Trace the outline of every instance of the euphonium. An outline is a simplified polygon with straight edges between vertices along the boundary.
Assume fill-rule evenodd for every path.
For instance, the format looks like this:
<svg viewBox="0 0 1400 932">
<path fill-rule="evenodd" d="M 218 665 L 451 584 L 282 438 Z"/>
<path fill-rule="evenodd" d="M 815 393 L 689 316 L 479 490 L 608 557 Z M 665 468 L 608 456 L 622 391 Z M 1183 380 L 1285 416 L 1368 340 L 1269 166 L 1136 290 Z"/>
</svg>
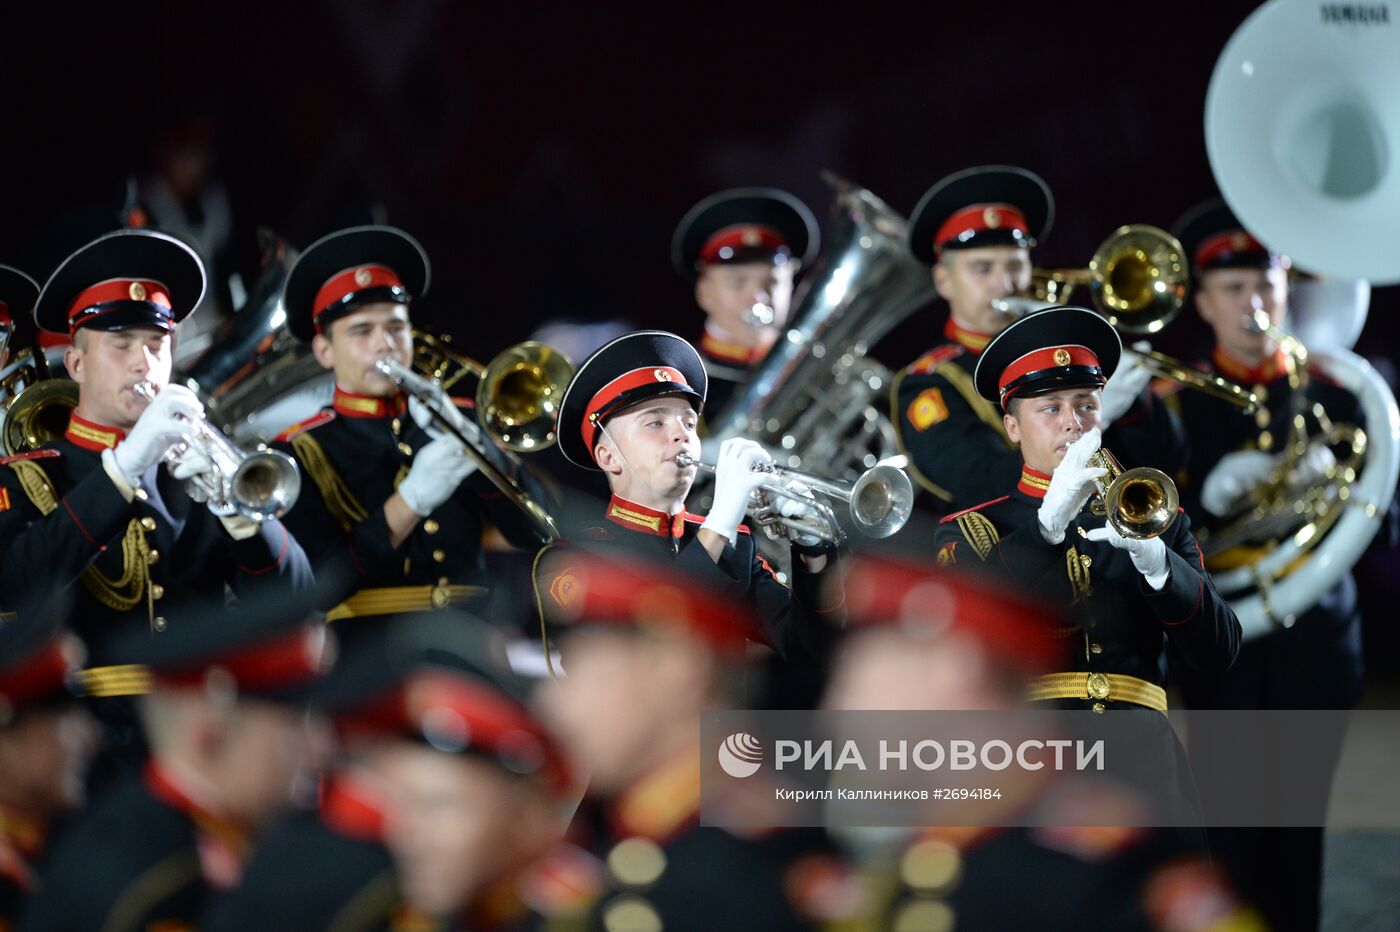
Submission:
<svg viewBox="0 0 1400 932">
<path fill-rule="evenodd" d="M 839 544 L 845 540 L 845 530 L 835 510 L 814 493 L 846 503 L 851 524 L 865 536 L 879 538 L 890 536 L 902 528 L 911 515 L 913 498 L 912 484 L 903 470 L 888 464 L 880 464 L 868 470 L 854 481 L 834 480 L 774 464 L 755 464 L 754 471 L 771 473 L 773 478 L 762 485 L 755 508 L 749 514 L 773 538 L 812 534 L 827 542 Z M 801 518 L 782 516 L 774 497 L 791 499 L 811 505 L 817 512 L 817 518 Z M 715 468 L 686 453 L 679 453 L 675 459 L 678 467 L 695 466 L 713 473 Z M 806 485 L 812 492 L 801 491 L 794 484 Z"/>
<path fill-rule="evenodd" d="M 189 495 L 197 501 L 206 502 L 216 514 L 238 514 L 258 522 L 279 518 L 292 508 L 299 496 L 301 481 L 299 469 L 291 457 L 278 451 L 263 449 L 252 452 L 242 450 L 204 419 L 190 420 L 186 439 L 172 447 L 165 456 L 166 464 L 173 466 L 192 448 L 211 462 L 211 470 L 190 477 L 186 482 Z M 158 391 L 152 383 L 142 381 L 133 386 L 134 392 L 149 401 L 154 399 Z"/>
</svg>

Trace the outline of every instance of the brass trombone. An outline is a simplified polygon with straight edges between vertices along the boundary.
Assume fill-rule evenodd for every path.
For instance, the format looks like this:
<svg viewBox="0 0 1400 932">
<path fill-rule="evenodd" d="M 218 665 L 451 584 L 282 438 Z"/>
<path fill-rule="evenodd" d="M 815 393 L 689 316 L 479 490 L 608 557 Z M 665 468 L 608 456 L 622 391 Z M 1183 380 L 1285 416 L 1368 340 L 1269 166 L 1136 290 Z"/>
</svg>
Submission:
<svg viewBox="0 0 1400 932">
<path fill-rule="evenodd" d="M 0 434 L 5 456 L 34 451 L 46 444 L 63 436 L 67 429 L 69 417 L 78 404 L 78 385 L 70 379 L 55 377 L 34 382 L 23 388 L 13 399 L 4 416 Z"/>
<path fill-rule="evenodd" d="M 991 305 L 1004 313 L 1030 313 L 1048 306 L 1068 303 L 1077 286 L 1086 285 L 1090 288 L 1093 308 L 1122 333 L 1137 336 L 1159 333 L 1176 317 L 1184 303 L 1189 275 L 1183 248 L 1177 238 L 1155 226 L 1138 224 L 1119 227 L 1096 249 L 1087 269 L 1033 269 L 1030 295 L 994 300 Z M 1247 415 L 1257 409 L 1259 399 L 1241 386 L 1223 378 L 1196 369 L 1174 358 L 1155 351 L 1140 352 L 1132 351 L 1154 377 L 1177 382 L 1242 408 Z"/>
</svg>

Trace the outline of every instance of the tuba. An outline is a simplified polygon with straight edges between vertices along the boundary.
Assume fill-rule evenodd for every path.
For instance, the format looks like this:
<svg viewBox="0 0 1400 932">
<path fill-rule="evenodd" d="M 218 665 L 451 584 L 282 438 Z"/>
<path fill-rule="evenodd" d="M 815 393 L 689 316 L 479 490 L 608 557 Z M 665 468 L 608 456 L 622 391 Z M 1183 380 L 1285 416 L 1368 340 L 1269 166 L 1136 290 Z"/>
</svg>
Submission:
<svg viewBox="0 0 1400 932">
<path fill-rule="evenodd" d="M 1395 205 L 1400 202 L 1400 169 L 1394 158 L 1400 147 L 1400 58 L 1392 16 L 1385 4 L 1332 5 L 1292 0 L 1273 0 L 1254 11 L 1227 43 L 1216 64 L 1205 99 L 1205 141 L 1212 172 L 1225 200 L 1255 237 L 1310 271 L 1341 279 L 1363 279 L 1379 285 L 1400 283 L 1400 256 L 1394 247 L 1397 230 Z"/>
<path fill-rule="evenodd" d="M 67 429 L 70 415 L 78 404 L 78 385 L 69 378 L 52 377 L 30 383 L 16 394 L 5 412 L 0 433 L 0 443 L 6 456 L 37 450 L 46 443 L 62 437 Z"/>
<path fill-rule="evenodd" d="M 767 446 L 783 466 L 852 481 L 898 451 L 895 432 L 882 403 L 892 378 L 888 369 L 865 355 L 872 345 L 935 295 L 929 271 L 909 254 L 905 240 L 906 221 L 869 191 L 827 172 L 823 177 L 835 192 L 828 240 L 812 271 L 801 283 L 789 328 L 752 374 L 745 390 L 709 422 L 711 436 L 719 441 L 744 435 Z"/>
<path fill-rule="evenodd" d="M 1366 296 L 1355 282 L 1400 283 L 1400 260 L 1394 250 L 1395 204 L 1400 197 L 1400 172 L 1387 154 L 1400 150 L 1400 59 L 1385 6 L 1346 8 L 1356 15 L 1295 0 L 1274 0 L 1258 8 L 1232 36 L 1216 63 L 1205 101 L 1205 138 L 1212 171 L 1226 201 L 1253 235 L 1313 273 L 1351 282 L 1357 293 L 1344 303 L 1346 322 L 1334 321 L 1329 330 L 1356 329 L 1355 312 Z M 1348 573 L 1379 530 L 1400 477 L 1400 411 L 1386 382 L 1345 340 L 1307 353 L 1299 340 L 1281 333 L 1275 336 L 1293 360 L 1294 376 L 1306 377 L 1306 360 L 1358 398 L 1366 426 L 1331 424 L 1317 407 L 1310 409 L 1323 431 L 1310 437 L 1298 428 L 1274 477 L 1242 503 L 1233 523 L 1202 543 L 1212 551 L 1233 543 L 1261 543 L 1247 560 L 1213 568 L 1213 579 L 1237 613 L 1248 639 L 1290 626 Z M 1299 483 L 1294 466 L 1317 444 L 1340 447 L 1345 454 L 1323 479 Z"/>
</svg>

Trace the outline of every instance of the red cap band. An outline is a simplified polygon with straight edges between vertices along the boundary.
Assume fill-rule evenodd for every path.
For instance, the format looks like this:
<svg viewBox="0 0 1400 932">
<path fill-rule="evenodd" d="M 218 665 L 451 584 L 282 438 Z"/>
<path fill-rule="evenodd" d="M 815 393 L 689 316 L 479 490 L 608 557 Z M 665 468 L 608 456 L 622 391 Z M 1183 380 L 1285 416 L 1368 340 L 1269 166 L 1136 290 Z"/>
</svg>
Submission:
<svg viewBox="0 0 1400 932">
<path fill-rule="evenodd" d="M 554 742 L 522 706 L 496 689 L 451 672 L 427 671 L 417 674 L 381 700 L 365 704 L 365 708 L 336 719 L 339 726 L 347 734 L 362 733 L 406 734 L 426 739 L 431 745 L 445 751 L 461 750 L 494 753 L 509 764 L 517 762 L 522 773 L 537 772 L 545 776 L 557 792 L 570 786 L 569 771 Z"/>
<path fill-rule="evenodd" d="M 403 288 L 403 284 L 396 272 L 384 266 L 378 265 L 364 265 L 344 270 L 331 277 L 317 293 L 313 302 L 313 320 L 332 307 L 352 295 L 362 291 L 374 288 L 392 287 Z"/>
<path fill-rule="evenodd" d="M 101 315 L 101 313 L 83 314 L 88 310 L 104 303 L 119 301 L 145 301 L 169 310 L 172 306 L 166 286 L 162 283 L 148 280 L 114 279 L 96 284 L 82 291 L 71 304 L 68 313 L 70 337 L 80 326 Z"/>
<path fill-rule="evenodd" d="M 259 644 L 186 668 L 175 670 L 153 670 L 153 678 L 160 683 L 171 685 L 195 685 L 203 683 L 207 672 L 217 667 L 231 676 L 240 689 L 271 690 L 290 687 L 311 680 L 322 672 L 326 633 L 323 624 L 304 628 Z"/>
<path fill-rule="evenodd" d="M 1220 233 L 1203 240 L 1195 252 L 1194 259 L 1198 268 L 1206 268 L 1217 260 L 1229 255 L 1236 254 L 1258 253 L 1269 254 L 1269 250 L 1249 233 L 1242 230 L 1233 230 Z"/>
<path fill-rule="evenodd" d="M 681 370 L 666 366 L 633 369 L 619 376 L 607 384 L 594 395 L 585 412 L 581 428 L 582 438 L 591 456 L 601 419 L 599 414 L 626 392 L 649 385 L 661 383 L 670 383 L 679 388 L 690 388 Z"/>
<path fill-rule="evenodd" d="M 963 239 L 971 235 L 992 230 L 1009 230 L 1030 239 L 1029 227 L 1024 214 L 1012 205 L 1001 203 L 987 204 L 974 204 L 957 211 L 942 224 L 934 238 L 934 247 L 936 252 L 949 242 Z"/>
<path fill-rule="evenodd" d="M 999 379 L 999 390 L 1004 402 L 1008 393 L 1008 385 L 1035 371 L 1073 366 L 1100 367 L 1100 360 L 1091 350 L 1081 345 L 1068 345 L 1035 350 L 1026 354 L 1010 363 L 1003 371 Z"/>
<path fill-rule="evenodd" d="M 739 249 L 768 249 L 776 252 L 787 247 L 787 243 L 777 230 L 767 226 L 752 224 L 744 224 L 727 227 L 717 232 L 706 241 L 699 253 L 699 261 L 709 263 L 727 260 Z"/>
<path fill-rule="evenodd" d="M 76 666 L 68 643 L 59 638 L 43 648 L 34 656 L 15 669 L 6 674 L 0 674 L 0 696 L 12 707 L 62 691 L 68 674 Z"/>
</svg>

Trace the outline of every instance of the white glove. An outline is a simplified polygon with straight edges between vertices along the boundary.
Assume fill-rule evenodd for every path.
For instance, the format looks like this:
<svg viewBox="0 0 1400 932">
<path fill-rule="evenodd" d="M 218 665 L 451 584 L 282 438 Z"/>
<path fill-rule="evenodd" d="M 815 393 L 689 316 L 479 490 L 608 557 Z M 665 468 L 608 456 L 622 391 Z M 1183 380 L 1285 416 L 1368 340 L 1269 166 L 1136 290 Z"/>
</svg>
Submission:
<svg viewBox="0 0 1400 932">
<path fill-rule="evenodd" d="M 458 408 L 444 392 L 442 409 L 446 412 L 451 423 L 474 443 L 480 446 L 482 442 L 480 428 L 473 419 Z M 442 436 L 445 432 L 427 405 L 419 401 L 416 396 L 410 396 L 408 403 L 409 412 L 414 422 L 434 437 Z"/>
<path fill-rule="evenodd" d="M 1224 455 L 1207 476 L 1201 487 L 1201 504 L 1205 510 L 1218 517 L 1226 516 L 1239 500 L 1270 476 L 1276 463 L 1273 455 L 1259 451 L 1240 451 Z"/>
<path fill-rule="evenodd" d="M 1117 533 L 1110 525 L 1087 531 L 1086 538 L 1092 541 L 1103 541 L 1129 554 L 1135 567 L 1143 576 L 1151 588 L 1156 591 L 1161 591 L 1165 585 L 1169 575 L 1166 546 L 1161 539 L 1157 537 L 1141 540 L 1126 538 Z"/>
<path fill-rule="evenodd" d="M 124 440 L 112 449 L 112 460 L 117 469 L 133 488 L 139 486 L 140 477 L 150 468 L 160 462 L 171 446 L 185 439 L 191 431 L 190 421 L 203 419 L 203 407 L 194 392 L 182 385 L 167 385 L 148 405 Z"/>
<path fill-rule="evenodd" d="M 1300 460 L 1297 469 L 1297 475 L 1300 481 L 1309 482 L 1317 482 L 1326 478 L 1329 471 L 1337 465 L 1336 457 L 1329 447 L 1318 445 L 1311 445 Z"/>
<path fill-rule="evenodd" d="M 418 450 L 409 473 L 399 484 L 397 491 L 411 510 L 420 517 L 427 517 L 450 497 L 464 479 L 476 470 L 476 464 L 466 453 L 458 440 L 448 435 L 433 440 Z"/>
<path fill-rule="evenodd" d="M 1106 475 L 1106 469 L 1088 467 L 1087 462 L 1100 446 L 1101 434 L 1099 428 L 1093 428 L 1068 446 L 1061 462 L 1055 469 L 1038 514 L 1038 521 L 1043 538 L 1049 543 L 1056 545 L 1062 543 L 1068 526 L 1081 511 L 1095 490 L 1094 480 Z"/>
<path fill-rule="evenodd" d="M 1118 367 L 1103 389 L 1101 413 L 1101 427 L 1104 428 L 1127 413 L 1151 380 L 1151 373 L 1142 363 L 1137 351 L 1146 353 L 1151 347 L 1144 341 L 1139 341 L 1131 350 L 1124 348 Z"/>
<path fill-rule="evenodd" d="M 750 495 L 771 477 L 766 473 L 754 470 L 753 466 L 772 464 L 772 457 L 756 442 L 741 438 L 732 438 L 722 444 L 717 460 L 712 507 L 701 529 L 708 529 L 729 541 L 731 545 L 736 543 L 738 527 L 750 505 Z"/>
<path fill-rule="evenodd" d="M 778 510 L 784 517 L 795 518 L 809 518 L 813 520 L 820 520 L 817 508 L 810 502 L 791 499 L 781 496 L 773 496 L 778 504 Z M 822 543 L 822 538 L 815 534 L 805 533 L 792 538 L 795 543 L 807 547 L 815 547 Z M 812 497 L 812 490 L 806 485 L 799 482 L 792 482 L 785 484 L 796 494 Z"/>
</svg>

